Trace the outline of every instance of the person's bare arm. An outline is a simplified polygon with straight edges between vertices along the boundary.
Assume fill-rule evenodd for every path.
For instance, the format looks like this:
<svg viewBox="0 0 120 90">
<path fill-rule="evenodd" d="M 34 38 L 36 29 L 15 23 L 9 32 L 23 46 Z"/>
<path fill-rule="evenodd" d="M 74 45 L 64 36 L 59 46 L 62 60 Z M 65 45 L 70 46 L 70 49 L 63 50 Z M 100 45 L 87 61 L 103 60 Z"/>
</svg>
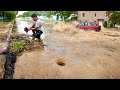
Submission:
<svg viewBox="0 0 120 90">
<path fill-rule="evenodd" d="M 30 29 L 32 30 L 37 30 L 39 28 L 37 27 L 33 28 Z"/>
</svg>

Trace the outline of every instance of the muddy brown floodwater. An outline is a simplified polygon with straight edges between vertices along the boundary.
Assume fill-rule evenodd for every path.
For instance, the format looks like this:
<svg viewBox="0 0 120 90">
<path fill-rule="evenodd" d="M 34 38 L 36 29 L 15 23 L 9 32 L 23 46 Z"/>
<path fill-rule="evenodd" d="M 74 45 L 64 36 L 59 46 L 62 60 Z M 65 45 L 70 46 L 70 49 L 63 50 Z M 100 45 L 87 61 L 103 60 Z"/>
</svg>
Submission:
<svg viewBox="0 0 120 90">
<path fill-rule="evenodd" d="M 44 50 L 37 50 L 29 52 L 24 52 L 20 57 L 19 56 L 15 65 L 15 71 L 14 78 L 17 79 L 120 79 L 120 57 L 119 59 L 120 51 L 120 32 L 116 31 L 111 31 L 103 29 L 102 30 L 101 32 L 94 32 L 90 31 L 86 32 L 80 32 L 76 34 L 73 35 L 73 34 L 57 32 L 53 30 L 49 30 L 45 29 L 45 39 L 44 39 L 48 46 L 44 46 Z"/>
</svg>

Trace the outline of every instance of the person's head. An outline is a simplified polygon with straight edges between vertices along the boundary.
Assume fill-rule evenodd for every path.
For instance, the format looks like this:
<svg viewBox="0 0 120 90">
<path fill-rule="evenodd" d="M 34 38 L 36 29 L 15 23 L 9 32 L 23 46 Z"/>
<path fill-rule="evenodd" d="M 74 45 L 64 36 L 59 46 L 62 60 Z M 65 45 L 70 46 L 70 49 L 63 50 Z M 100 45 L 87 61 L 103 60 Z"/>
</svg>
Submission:
<svg viewBox="0 0 120 90">
<path fill-rule="evenodd" d="M 38 19 L 36 14 L 32 14 L 31 17 L 35 22 L 37 19 Z"/>
</svg>

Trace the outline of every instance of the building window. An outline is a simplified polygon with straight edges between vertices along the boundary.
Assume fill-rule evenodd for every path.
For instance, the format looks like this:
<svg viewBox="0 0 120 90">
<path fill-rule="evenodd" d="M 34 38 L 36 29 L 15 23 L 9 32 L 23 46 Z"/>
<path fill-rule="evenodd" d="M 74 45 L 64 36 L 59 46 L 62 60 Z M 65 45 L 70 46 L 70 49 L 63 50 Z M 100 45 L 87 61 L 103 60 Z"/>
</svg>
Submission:
<svg viewBox="0 0 120 90">
<path fill-rule="evenodd" d="M 85 13 L 82 13 L 82 17 L 85 17 Z"/>
<path fill-rule="evenodd" d="M 96 18 L 96 14 L 95 12 L 95 16 Z"/>
</svg>

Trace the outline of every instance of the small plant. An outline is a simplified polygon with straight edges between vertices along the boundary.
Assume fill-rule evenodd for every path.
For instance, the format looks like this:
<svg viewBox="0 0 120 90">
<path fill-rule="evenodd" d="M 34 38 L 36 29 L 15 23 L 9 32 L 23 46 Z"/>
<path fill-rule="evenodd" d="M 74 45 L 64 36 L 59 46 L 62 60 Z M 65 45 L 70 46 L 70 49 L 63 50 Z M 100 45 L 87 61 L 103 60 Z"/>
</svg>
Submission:
<svg viewBox="0 0 120 90">
<path fill-rule="evenodd" d="M 43 40 L 39 39 L 38 41 L 40 45 L 43 45 Z"/>
<path fill-rule="evenodd" d="M 12 43 L 12 47 L 11 48 L 12 52 L 19 52 L 22 48 L 23 50 L 23 48 L 25 44 L 25 40 L 18 41 L 15 39 Z"/>
<path fill-rule="evenodd" d="M 105 27 L 107 27 L 107 21 L 105 21 L 103 25 Z"/>
</svg>

